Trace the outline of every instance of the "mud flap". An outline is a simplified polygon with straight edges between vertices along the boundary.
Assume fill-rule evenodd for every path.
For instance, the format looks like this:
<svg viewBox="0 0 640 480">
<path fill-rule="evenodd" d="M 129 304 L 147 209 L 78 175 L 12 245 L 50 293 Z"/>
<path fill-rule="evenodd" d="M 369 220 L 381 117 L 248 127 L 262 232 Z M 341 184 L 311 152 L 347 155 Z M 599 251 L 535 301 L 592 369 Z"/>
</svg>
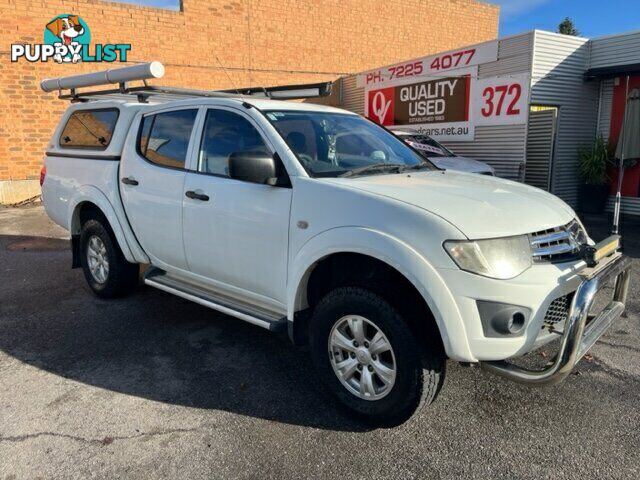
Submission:
<svg viewBox="0 0 640 480">
<path fill-rule="evenodd" d="M 79 268 L 81 267 L 80 256 L 80 234 L 71 235 L 72 264 L 72 269 Z"/>
</svg>

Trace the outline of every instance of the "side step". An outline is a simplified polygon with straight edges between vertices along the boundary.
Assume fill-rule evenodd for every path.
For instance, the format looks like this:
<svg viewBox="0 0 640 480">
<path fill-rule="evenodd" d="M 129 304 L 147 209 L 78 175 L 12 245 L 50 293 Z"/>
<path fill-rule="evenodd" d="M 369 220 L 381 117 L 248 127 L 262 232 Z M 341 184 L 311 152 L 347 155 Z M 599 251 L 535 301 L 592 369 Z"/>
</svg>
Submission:
<svg viewBox="0 0 640 480">
<path fill-rule="evenodd" d="M 287 319 L 272 312 L 267 311 L 258 307 L 240 303 L 231 298 L 173 277 L 163 270 L 151 267 L 145 275 L 144 283 L 151 286 L 221 312 L 274 332 L 287 331 Z"/>
</svg>

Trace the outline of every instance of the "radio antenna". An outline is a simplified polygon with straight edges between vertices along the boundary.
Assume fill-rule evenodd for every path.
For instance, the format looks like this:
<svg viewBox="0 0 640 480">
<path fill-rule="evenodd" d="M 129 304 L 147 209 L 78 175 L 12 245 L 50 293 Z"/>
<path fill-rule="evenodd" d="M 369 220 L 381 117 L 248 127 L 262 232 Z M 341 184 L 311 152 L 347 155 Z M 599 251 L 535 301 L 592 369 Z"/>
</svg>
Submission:
<svg viewBox="0 0 640 480">
<path fill-rule="evenodd" d="M 214 55 L 214 57 L 218 63 L 218 64 L 222 70 L 223 70 L 227 77 L 231 85 L 235 91 L 236 93 L 240 95 L 240 92 L 229 74 L 227 68 L 222 64 L 217 55 Z"/>
<path fill-rule="evenodd" d="M 250 5 L 251 0 L 247 0 L 247 42 L 248 46 L 249 66 L 248 72 L 249 82 L 250 87 L 253 83 L 252 80 L 252 72 L 251 68 L 252 62 L 252 55 L 251 32 L 251 3 Z"/>
</svg>

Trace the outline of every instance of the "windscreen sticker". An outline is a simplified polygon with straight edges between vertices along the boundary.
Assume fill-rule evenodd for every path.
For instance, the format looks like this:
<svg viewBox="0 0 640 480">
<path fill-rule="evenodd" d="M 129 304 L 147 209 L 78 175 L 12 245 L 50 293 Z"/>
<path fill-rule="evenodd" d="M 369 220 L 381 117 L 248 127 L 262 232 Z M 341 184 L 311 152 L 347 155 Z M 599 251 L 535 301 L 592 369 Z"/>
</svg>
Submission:
<svg viewBox="0 0 640 480">
<path fill-rule="evenodd" d="M 414 148 L 418 150 L 424 151 L 441 155 L 444 155 L 444 151 L 442 149 L 428 145 L 410 141 L 405 142 L 407 143 Z"/>
</svg>

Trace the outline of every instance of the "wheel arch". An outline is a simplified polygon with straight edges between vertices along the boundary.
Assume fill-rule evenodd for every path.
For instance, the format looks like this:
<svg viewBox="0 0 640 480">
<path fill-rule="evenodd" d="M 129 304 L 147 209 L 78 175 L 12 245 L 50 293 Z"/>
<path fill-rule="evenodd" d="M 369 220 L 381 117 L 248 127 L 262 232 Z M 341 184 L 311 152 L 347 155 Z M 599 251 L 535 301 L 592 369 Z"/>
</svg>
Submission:
<svg viewBox="0 0 640 480">
<path fill-rule="evenodd" d="M 127 239 L 126 235 L 111 203 L 105 195 L 95 187 L 89 186 L 84 186 L 79 190 L 70 203 L 68 218 L 69 222 L 68 229 L 72 236 L 72 240 L 79 235 L 85 215 L 89 215 L 93 218 L 102 216 L 106 221 L 108 225 L 106 225 L 111 231 L 126 260 L 132 263 L 139 263 L 139 252 L 135 255 Z"/>
<path fill-rule="evenodd" d="M 295 332 L 297 320 L 305 318 L 304 313 L 309 311 L 308 289 L 315 270 L 337 255 L 358 255 L 369 258 L 384 265 L 402 277 L 418 294 L 433 318 L 446 353 L 453 358 L 467 358 L 470 353 L 464 326 L 452 296 L 440 276 L 424 257 L 408 245 L 400 240 L 377 230 L 361 227 L 343 227 L 327 231 L 312 238 L 300 250 L 294 259 L 287 302 L 290 332 Z"/>
</svg>

